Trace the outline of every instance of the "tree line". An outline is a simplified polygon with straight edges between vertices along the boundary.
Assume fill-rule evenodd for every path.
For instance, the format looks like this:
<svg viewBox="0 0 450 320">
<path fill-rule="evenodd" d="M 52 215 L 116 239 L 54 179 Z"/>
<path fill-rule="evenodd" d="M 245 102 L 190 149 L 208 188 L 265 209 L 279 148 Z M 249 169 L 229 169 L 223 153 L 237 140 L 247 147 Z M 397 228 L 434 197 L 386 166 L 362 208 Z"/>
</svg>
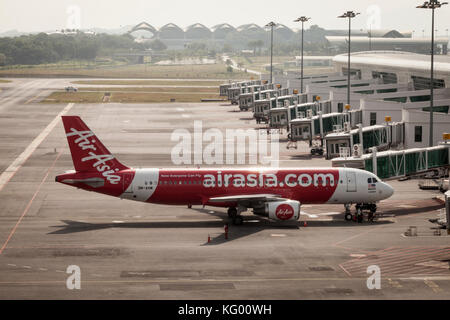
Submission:
<svg viewBox="0 0 450 320">
<path fill-rule="evenodd" d="M 110 35 L 106 34 L 88 35 L 82 33 L 78 33 L 73 35 L 39 33 L 34 35 L 26 35 L 12 38 L 8 37 L 0 38 L 0 65 L 15 65 L 19 64 L 32 65 L 46 63 L 52 63 L 64 60 L 94 60 L 98 55 L 107 56 L 112 55 L 115 51 L 135 49 L 141 50 L 146 48 L 146 44 L 136 43 L 131 35 L 126 34 L 122 35 Z"/>
</svg>

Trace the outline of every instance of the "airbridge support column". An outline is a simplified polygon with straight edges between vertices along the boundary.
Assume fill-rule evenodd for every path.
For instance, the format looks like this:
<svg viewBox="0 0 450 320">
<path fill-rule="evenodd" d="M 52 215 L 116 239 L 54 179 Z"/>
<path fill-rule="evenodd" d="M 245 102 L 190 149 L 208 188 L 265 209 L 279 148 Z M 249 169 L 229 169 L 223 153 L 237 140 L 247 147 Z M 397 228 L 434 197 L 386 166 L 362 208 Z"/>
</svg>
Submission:
<svg viewBox="0 0 450 320">
<path fill-rule="evenodd" d="M 445 206 L 446 214 L 447 230 L 447 234 L 449 234 L 450 236 L 450 190 L 445 193 Z"/>
<path fill-rule="evenodd" d="M 373 172 L 375 175 L 379 175 L 377 173 L 377 148 L 375 147 L 370 148 L 372 149 L 372 162 Z"/>
</svg>

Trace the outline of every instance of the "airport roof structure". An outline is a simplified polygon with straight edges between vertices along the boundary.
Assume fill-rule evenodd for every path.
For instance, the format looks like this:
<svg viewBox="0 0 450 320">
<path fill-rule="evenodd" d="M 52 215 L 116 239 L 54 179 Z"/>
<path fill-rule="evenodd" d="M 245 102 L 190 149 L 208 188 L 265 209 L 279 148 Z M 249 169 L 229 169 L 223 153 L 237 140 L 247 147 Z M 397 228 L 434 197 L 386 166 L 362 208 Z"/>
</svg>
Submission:
<svg viewBox="0 0 450 320">
<path fill-rule="evenodd" d="M 294 31 L 286 26 L 282 24 L 277 24 L 274 28 L 274 32 L 275 32 L 285 38 L 288 39 L 294 34 Z"/>
<path fill-rule="evenodd" d="M 179 27 L 173 23 L 168 23 L 160 28 L 159 30 L 159 34 L 160 38 L 167 39 L 167 38 L 174 39 L 182 39 L 184 36 L 184 31 Z"/>
<path fill-rule="evenodd" d="M 176 29 L 182 31 L 183 31 L 180 27 L 173 23 L 169 23 L 163 26 L 159 29 L 161 31 L 167 29 Z"/>
<path fill-rule="evenodd" d="M 219 30 L 227 30 L 234 31 L 237 29 L 231 25 L 227 23 L 221 23 L 223 24 L 219 24 L 212 27 L 211 29 L 215 32 Z"/>
<path fill-rule="evenodd" d="M 196 23 L 187 27 L 185 33 L 187 38 L 197 39 L 208 38 L 211 36 L 211 30 L 202 24 L 198 23 Z"/>
<path fill-rule="evenodd" d="M 418 54 L 406 52 L 392 51 L 367 51 L 363 52 L 351 53 L 351 59 L 352 67 L 356 67 L 358 65 L 373 66 L 371 67 L 379 66 L 385 68 L 391 68 L 396 70 L 403 69 L 409 71 L 429 72 L 430 68 L 430 56 L 428 55 Z M 447 75 L 450 75 L 450 56 L 436 55 L 435 57 L 434 66 L 435 72 Z M 342 54 L 334 57 L 333 60 L 334 63 L 347 64 L 348 54 Z"/>
<path fill-rule="evenodd" d="M 367 34 L 371 36 L 371 37 L 375 37 L 394 38 L 405 38 L 407 34 L 406 33 L 402 33 L 396 30 L 387 30 L 379 29 L 375 29 L 367 32 Z"/>
<path fill-rule="evenodd" d="M 261 27 L 253 23 L 249 24 L 247 24 L 237 27 L 237 31 L 241 32 L 250 31 L 263 31 L 265 30 Z"/>
<path fill-rule="evenodd" d="M 143 30 L 151 32 L 154 35 L 156 35 L 158 32 L 156 28 L 146 22 L 141 22 L 132 28 L 128 33 L 131 33 L 135 31 Z"/>
<path fill-rule="evenodd" d="M 191 25 L 186 28 L 186 32 L 192 30 L 204 30 L 210 32 L 212 31 L 204 25 L 200 23 L 196 23 Z"/>
</svg>

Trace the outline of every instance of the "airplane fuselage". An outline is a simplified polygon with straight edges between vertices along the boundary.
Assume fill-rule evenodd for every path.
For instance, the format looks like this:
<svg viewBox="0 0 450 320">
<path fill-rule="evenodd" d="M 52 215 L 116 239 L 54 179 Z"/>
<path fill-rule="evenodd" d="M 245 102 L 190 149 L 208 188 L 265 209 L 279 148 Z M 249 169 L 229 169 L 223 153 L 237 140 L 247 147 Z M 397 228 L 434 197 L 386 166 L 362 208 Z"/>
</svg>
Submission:
<svg viewBox="0 0 450 320">
<path fill-rule="evenodd" d="M 351 168 L 304 168 L 300 169 L 284 168 L 280 169 L 266 168 L 232 169 L 164 169 L 149 168 L 145 169 L 128 169 L 115 173 L 116 179 L 113 184 L 107 181 L 101 173 L 66 173 L 57 177 L 57 181 L 80 188 L 131 200 L 170 205 L 207 205 L 223 207 L 234 206 L 233 202 L 211 203 L 208 199 L 230 195 L 275 194 L 286 199 L 296 200 L 303 204 L 323 204 L 372 203 L 382 200 L 391 196 L 393 191 L 390 186 L 382 182 L 369 172 Z M 97 186 L 91 182 L 93 178 L 101 179 L 106 182 L 101 186 Z"/>
</svg>

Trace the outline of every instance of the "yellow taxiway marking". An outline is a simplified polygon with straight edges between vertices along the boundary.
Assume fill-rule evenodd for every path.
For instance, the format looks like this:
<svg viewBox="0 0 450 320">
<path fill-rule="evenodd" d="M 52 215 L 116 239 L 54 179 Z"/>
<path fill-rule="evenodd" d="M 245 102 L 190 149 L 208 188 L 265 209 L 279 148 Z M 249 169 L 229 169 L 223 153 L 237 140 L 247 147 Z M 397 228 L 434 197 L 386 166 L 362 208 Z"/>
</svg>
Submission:
<svg viewBox="0 0 450 320">
<path fill-rule="evenodd" d="M 390 278 L 388 278 L 388 281 L 391 286 L 397 288 L 402 288 L 403 286 L 397 281 L 393 280 Z"/>
<path fill-rule="evenodd" d="M 423 281 L 425 282 L 424 283 L 429 287 L 436 293 L 440 293 L 444 291 L 434 282 L 431 280 L 427 279 Z"/>
</svg>

